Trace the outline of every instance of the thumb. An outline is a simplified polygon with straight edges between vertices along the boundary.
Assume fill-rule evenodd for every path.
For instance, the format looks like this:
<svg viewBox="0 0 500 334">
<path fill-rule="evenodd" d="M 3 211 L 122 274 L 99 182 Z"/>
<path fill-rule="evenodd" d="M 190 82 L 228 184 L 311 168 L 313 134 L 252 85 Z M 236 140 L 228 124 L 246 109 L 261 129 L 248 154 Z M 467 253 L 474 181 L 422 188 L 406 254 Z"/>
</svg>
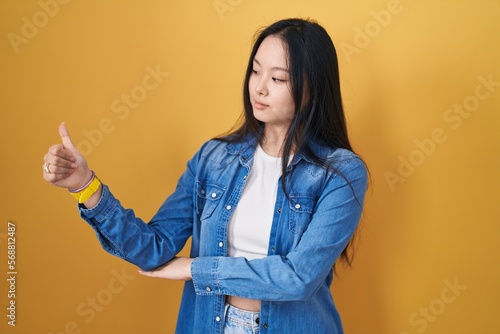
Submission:
<svg viewBox="0 0 500 334">
<path fill-rule="evenodd" d="M 71 140 L 71 138 L 67 129 L 66 126 L 65 122 L 62 122 L 59 126 L 59 134 L 61 138 L 63 146 L 66 148 L 70 148 L 68 149 L 74 148 L 74 146 Z"/>
</svg>

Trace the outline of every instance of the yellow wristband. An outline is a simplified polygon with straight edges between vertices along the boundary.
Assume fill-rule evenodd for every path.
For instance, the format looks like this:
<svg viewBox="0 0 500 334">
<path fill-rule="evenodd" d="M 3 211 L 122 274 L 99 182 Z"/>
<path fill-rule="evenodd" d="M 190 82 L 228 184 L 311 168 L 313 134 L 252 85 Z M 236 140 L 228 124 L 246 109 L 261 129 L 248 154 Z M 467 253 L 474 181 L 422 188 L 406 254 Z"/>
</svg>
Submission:
<svg viewBox="0 0 500 334">
<path fill-rule="evenodd" d="M 74 193 L 71 193 L 74 198 L 78 200 L 79 203 L 83 203 L 89 199 L 99 188 L 101 184 L 100 180 L 95 176 L 94 177 L 92 181 L 91 181 L 89 185 L 82 190 L 78 192 Z"/>
</svg>

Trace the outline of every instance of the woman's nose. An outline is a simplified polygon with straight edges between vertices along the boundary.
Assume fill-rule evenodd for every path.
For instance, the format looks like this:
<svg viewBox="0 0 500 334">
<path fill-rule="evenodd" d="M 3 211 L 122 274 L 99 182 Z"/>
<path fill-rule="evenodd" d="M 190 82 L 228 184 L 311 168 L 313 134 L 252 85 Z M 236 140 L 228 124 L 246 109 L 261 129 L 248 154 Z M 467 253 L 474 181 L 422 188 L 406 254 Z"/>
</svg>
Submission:
<svg viewBox="0 0 500 334">
<path fill-rule="evenodd" d="M 256 93 L 260 96 L 263 95 L 265 95 L 264 96 L 268 94 L 268 91 L 264 78 L 259 78 L 259 80 L 256 85 L 255 88 Z"/>
</svg>

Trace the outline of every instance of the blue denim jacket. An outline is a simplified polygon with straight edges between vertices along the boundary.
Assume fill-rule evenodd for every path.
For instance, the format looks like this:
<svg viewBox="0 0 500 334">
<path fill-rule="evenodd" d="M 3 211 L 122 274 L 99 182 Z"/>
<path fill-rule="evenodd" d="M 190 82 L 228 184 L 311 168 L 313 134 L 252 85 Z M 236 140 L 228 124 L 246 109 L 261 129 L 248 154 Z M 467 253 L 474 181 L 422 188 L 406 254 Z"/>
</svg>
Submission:
<svg viewBox="0 0 500 334">
<path fill-rule="evenodd" d="M 316 154 L 331 161 L 337 172 L 328 171 L 312 162 L 300 152 L 296 153 L 288 167 L 287 176 L 293 168 L 292 180 L 288 182 L 289 201 L 280 184 L 277 194 L 267 257 L 248 261 L 244 258 L 227 257 L 228 222 L 239 200 L 252 164 L 256 140 L 251 138 L 241 143 L 227 143 L 216 140 L 206 142 L 189 162 L 173 194 L 167 198 L 148 225 L 135 216 L 132 210 L 123 208 L 110 192 L 108 186 L 103 186 L 103 194 L 97 206 L 89 210 L 80 205 L 81 216 L 94 228 L 103 247 L 107 251 L 146 270 L 154 269 L 172 259 L 182 248 L 188 238 L 192 236 L 191 257 L 196 258 L 191 266 L 192 280 L 185 283 L 176 332 L 180 334 L 197 333 L 223 333 L 225 295 L 233 295 L 261 301 L 260 333 L 343 333 L 340 317 L 332 299 L 330 288 L 333 277 L 333 265 L 347 244 L 358 224 L 367 185 L 367 173 L 364 163 L 350 151 L 313 145 Z"/>
</svg>

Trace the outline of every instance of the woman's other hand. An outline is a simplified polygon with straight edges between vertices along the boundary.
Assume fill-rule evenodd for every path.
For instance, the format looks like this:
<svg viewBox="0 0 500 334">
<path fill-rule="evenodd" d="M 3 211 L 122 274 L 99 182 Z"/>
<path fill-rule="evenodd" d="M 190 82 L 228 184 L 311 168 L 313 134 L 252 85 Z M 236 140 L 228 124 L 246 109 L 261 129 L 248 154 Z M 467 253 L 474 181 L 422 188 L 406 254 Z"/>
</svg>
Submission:
<svg viewBox="0 0 500 334">
<path fill-rule="evenodd" d="M 195 260 L 192 258 L 176 257 L 157 269 L 150 271 L 145 271 L 139 270 L 139 273 L 145 276 L 152 277 L 169 279 L 174 280 L 182 280 L 186 281 L 192 279 L 191 272 L 191 263 Z"/>
</svg>

